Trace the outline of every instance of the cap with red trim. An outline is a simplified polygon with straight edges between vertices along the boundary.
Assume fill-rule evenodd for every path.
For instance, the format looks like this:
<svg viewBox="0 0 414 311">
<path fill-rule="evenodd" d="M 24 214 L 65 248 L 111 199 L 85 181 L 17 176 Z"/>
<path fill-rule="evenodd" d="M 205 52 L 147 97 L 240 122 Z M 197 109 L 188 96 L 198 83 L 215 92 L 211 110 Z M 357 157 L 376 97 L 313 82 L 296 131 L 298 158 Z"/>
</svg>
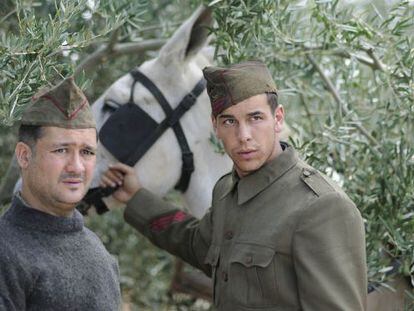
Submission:
<svg viewBox="0 0 414 311">
<path fill-rule="evenodd" d="M 227 67 L 219 67 L 211 66 L 203 69 L 203 73 L 207 83 L 207 92 L 210 98 L 212 109 L 212 113 L 215 117 L 224 110 L 231 106 L 236 104 L 252 96 L 264 93 L 277 93 L 276 85 L 266 65 L 260 61 L 248 61 L 231 65 Z"/>
<path fill-rule="evenodd" d="M 74 129 L 91 128 L 97 128 L 92 114 L 90 106 L 86 97 L 79 87 L 75 83 L 73 77 L 69 77 L 51 89 L 46 89 L 39 92 L 33 96 L 31 104 L 25 110 L 20 124 L 27 125 L 54 126 L 64 128 Z"/>
</svg>

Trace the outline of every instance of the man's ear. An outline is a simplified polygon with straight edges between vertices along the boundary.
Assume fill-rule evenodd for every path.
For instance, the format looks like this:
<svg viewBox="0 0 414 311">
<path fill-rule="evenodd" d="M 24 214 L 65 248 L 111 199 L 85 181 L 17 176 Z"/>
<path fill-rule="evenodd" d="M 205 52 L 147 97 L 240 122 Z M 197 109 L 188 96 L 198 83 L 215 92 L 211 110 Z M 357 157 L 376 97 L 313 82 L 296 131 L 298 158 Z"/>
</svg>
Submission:
<svg viewBox="0 0 414 311">
<path fill-rule="evenodd" d="M 275 129 L 276 133 L 278 133 L 282 132 L 284 123 L 284 109 L 282 105 L 278 105 L 275 110 L 274 116 L 275 120 Z"/>
<path fill-rule="evenodd" d="M 25 143 L 21 142 L 16 143 L 15 151 L 15 155 L 20 168 L 23 169 L 27 168 L 31 159 L 32 155 L 32 151 L 30 147 L 30 146 Z"/>
<path fill-rule="evenodd" d="M 217 134 L 217 119 L 212 113 L 211 118 L 211 119 L 215 135 L 217 136 L 218 132 Z"/>
</svg>

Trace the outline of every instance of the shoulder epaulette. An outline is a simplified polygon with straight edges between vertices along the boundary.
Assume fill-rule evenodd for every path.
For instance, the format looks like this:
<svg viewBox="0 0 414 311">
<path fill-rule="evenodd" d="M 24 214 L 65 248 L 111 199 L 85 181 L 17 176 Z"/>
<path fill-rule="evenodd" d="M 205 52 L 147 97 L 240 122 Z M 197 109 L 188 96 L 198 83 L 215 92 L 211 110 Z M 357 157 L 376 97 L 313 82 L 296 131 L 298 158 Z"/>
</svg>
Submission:
<svg viewBox="0 0 414 311">
<path fill-rule="evenodd" d="M 326 180 L 322 174 L 315 169 L 308 167 L 306 167 L 302 169 L 302 173 L 300 177 L 303 182 L 318 196 L 320 196 L 325 193 L 335 191 L 335 188 Z"/>
</svg>

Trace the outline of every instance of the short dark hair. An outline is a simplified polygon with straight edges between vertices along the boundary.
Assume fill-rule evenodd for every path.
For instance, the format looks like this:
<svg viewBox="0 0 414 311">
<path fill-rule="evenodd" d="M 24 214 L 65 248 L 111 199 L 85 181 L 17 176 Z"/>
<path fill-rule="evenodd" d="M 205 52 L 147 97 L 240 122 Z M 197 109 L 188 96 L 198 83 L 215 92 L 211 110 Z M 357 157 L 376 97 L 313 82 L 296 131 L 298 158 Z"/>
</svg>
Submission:
<svg viewBox="0 0 414 311">
<path fill-rule="evenodd" d="M 278 105 L 278 96 L 277 94 L 272 92 L 267 92 L 269 93 L 266 93 L 268 103 L 271 109 L 271 112 L 274 113 Z"/>
<path fill-rule="evenodd" d="M 43 135 L 43 127 L 39 125 L 20 125 L 18 132 L 18 141 L 29 145 L 33 150 L 35 146 L 38 139 L 40 139 Z"/>
</svg>

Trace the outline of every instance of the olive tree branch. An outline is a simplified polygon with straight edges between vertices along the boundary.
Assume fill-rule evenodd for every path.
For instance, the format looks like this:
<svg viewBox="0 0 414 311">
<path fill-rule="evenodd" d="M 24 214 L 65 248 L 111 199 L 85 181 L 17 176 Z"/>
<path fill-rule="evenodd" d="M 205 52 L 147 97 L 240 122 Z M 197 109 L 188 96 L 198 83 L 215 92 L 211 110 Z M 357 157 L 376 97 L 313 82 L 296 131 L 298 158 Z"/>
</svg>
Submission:
<svg viewBox="0 0 414 311">
<path fill-rule="evenodd" d="M 358 54 L 352 53 L 344 49 L 338 48 L 328 52 L 328 54 L 348 59 L 353 58 L 361 63 L 370 67 L 374 70 L 386 71 L 387 66 L 381 62 L 375 54 L 373 47 L 367 48 L 362 47 L 361 50 L 368 54 L 369 58 Z M 325 47 L 319 46 L 309 46 L 311 45 L 303 45 L 305 52 L 310 51 L 326 51 Z"/>
<path fill-rule="evenodd" d="M 126 54 L 138 53 L 142 53 L 146 51 L 159 49 L 166 41 L 165 39 L 153 39 L 145 41 L 130 43 L 109 43 L 99 48 L 85 59 L 82 63 L 78 65 L 74 72 L 75 76 L 79 74 L 83 71 L 89 70 L 105 60 L 109 57 L 114 57 Z"/>
<path fill-rule="evenodd" d="M 307 54 L 307 58 L 314 67 L 319 74 L 326 85 L 329 91 L 332 95 L 337 103 L 341 113 L 345 115 L 350 115 L 351 113 L 346 107 L 340 97 L 338 92 L 327 75 L 323 71 L 321 67 L 314 59 L 311 55 Z M 375 146 L 373 147 L 379 147 L 380 145 L 378 141 L 361 125 L 359 120 L 356 119 L 354 111 L 352 117 L 354 126 Z M 375 149 L 373 149 L 377 153 L 379 152 Z"/>
<path fill-rule="evenodd" d="M 338 56 L 343 58 L 347 58 L 348 59 L 353 58 L 360 62 L 361 63 L 370 67 L 374 70 L 381 70 L 373 60 L 367 57 L 362 56 L 357 54 L 351 53 L 343 49 L 337 49 L 333 51 L 332 50 L 332 55 Z"/>
<path fill-rule="evenodd" d="M 107 44 L 106 48 L 110 53 L 113 50 L 114 46 L 118 41 L 119 34 L 120 30 L 120 29 L 118 26 L 112 33 L 109 39 L 109 43 Z"/>
<path fill-rule="evenodd" d="M 1 24 L 5 21 L 11 16 L 17 12 L 17 11 L 18 10 L 14 9 L 8 13 L 0 20 L 0 24 Z"/>
<path fill-rule="evenodd" d="M 24 85 L 25 85 L 27 78 L 31 72 L 36 62 L 32 62 L 26 72 L 18 85 L 9 97 L 11 99 L 14 97 L 16 97 L 13 102 L 12 107 L 9 114 L 10 118 L 12 116 L 17 105 L 18 99 L 19 98 L 18 93 L 23 86 Z"/>
<path fill-rule="evenodd" d="M 365 49 L 365 51 L 370 57 L 375 65 L 375 66 L 378 70 L 385 71 L 386 69 L 386 65 L 383 64 L 376 55 L 375 56 L 374 49 L 371 47 L 367 49 Z"/>
</svg>

